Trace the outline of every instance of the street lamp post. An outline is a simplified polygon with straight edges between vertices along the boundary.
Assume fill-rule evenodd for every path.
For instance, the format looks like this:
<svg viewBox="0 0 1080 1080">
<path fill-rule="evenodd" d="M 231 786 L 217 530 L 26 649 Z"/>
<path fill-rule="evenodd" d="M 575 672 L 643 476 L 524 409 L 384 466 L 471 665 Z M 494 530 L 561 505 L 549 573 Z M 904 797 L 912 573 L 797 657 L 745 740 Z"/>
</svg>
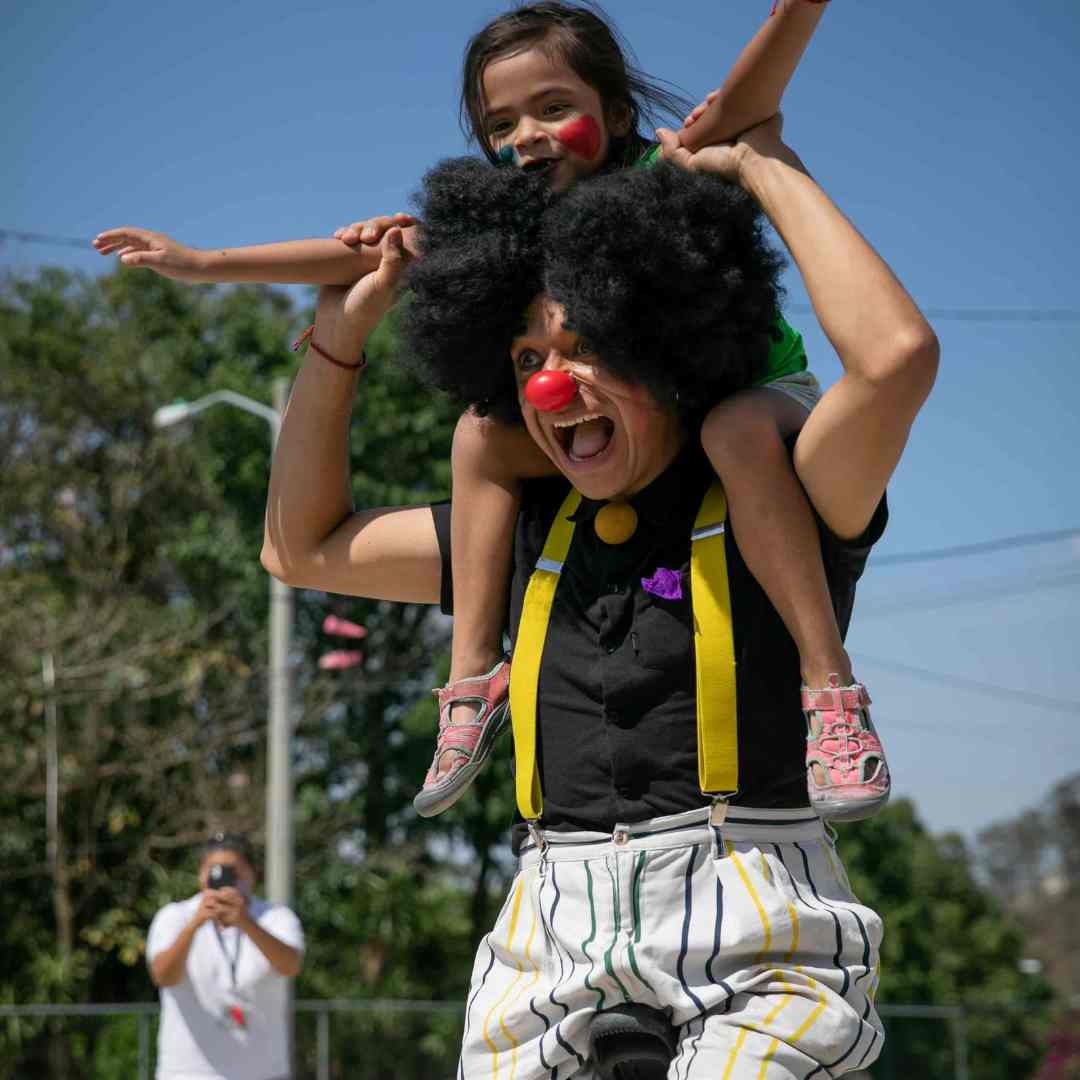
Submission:
<svg viewBox="0 0 1080 1080">
<path fill-rule="evenodd" d="M 266 895 L 271 902 L 291 906 L 293 877 L 292 786 L 290 745 L 291 741 L 291 675 L 289 661 L 293 615 L 293 594 L 290 587 L 270 576 L 269 702 L 267 745 L 266 819 Z M 287 380 L 280 378 L 273 382 L 273 409 L 255 400 L 229 390 L 217 391 L 193 402 L 180 402 L 160 407 L 153 415 L 154 426 L 162 428 L 187 420 L 215 404 L 229 404 L 266 420 L 271 427 L 272 448 L 276 446 L 287 395 Z"/>
</svg>

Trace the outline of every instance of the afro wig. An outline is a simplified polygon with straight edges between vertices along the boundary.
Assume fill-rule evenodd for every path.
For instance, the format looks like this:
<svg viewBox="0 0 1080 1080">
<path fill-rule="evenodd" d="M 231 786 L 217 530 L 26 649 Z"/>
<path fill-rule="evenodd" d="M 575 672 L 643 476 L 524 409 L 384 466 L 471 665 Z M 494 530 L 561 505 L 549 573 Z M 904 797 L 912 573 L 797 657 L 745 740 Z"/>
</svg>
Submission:
<svg viewBox="0 0 1080 1080">
<path fill-rule="evenodd" d="M 647 386 L 660 402 L 676 405 L 687 418 L 700 415 L 712 404 L 763 375 L 781 293 L 778 281 L 785 260 L 766 240 L 760 208 L 742 189 L 713 176 L 689 173 L 669 164 L 621 170 L 581 183 L 564 195 L 554 195 L 543 181 L 515 169 L 497 169 L 472 158 L 442 162 L 426 176 L 418 198 L 423 256 L 410 270 L 410 295 L 401 323 L 407 346 L 423 377 L 467 406 L 511 423 L 521 420 L 509 346 L 523 330 L 525 308 L 542 291 L 564 306 L 567 326 L 592 344 L 603 363 L 621 378 Z"/>
</svg>

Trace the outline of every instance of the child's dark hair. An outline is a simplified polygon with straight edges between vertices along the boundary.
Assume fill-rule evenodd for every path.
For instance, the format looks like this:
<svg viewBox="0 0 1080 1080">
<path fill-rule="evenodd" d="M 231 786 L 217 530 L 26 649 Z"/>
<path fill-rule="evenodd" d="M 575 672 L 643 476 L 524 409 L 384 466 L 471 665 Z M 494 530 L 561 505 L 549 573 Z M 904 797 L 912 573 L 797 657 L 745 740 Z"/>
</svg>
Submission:
<svg viewBox="0 0 1080 1080">
<path fill-rule="evenodd" d="M 561 61 L 598 92 L 609 123 L 617 116 L 629 118 L 628 134 L 612 138 L 607 165 L 632 165 L 652 142 L 638 130 L 643 118 L 655 125 L 664 113 L 681 118 L 693 105 L 688 99 L 637 69 L 629 60 L 633 54 L 620 38 L 599 6 L 587 0 L 575 4 L 550 0 L 518 6 L 494 19 L 466 43 L 460 104 L 461 127 L 466 136 L 476 141 L 491 163 L 497 160 L 486 131 L 483 86 L 483 75 L 489 63 L 537 46 L 553 58 Z"/>
<path fill-rule="evenodd" d="M 510 355 L 511 340 L 523 331 L 525 308 L 542 291 L 565 307 L 566 326 L 593 344 L 602 362 L 620 377 L 647 386 L 660 402 L 675 405 L 690 425 L 722 397 L 752 384 L 764 371 L 781 295 L 779 276 L 785 260 L 766 240 L 760 208 L 741 188 L 709 175 L 688 173 L 672 165 L 618 170 L 575 187 L 565 195 L 553 195 L 543 180 L 515 170 L 494 170 L 474 158 L 444 162 L 428 174 L 419 197 L 424 257 L 410 268 L 411 297 L 400 322 L 406 346 L 427 381 L 476 411 L 509 422 L 521 421 Z"/>
</svg>

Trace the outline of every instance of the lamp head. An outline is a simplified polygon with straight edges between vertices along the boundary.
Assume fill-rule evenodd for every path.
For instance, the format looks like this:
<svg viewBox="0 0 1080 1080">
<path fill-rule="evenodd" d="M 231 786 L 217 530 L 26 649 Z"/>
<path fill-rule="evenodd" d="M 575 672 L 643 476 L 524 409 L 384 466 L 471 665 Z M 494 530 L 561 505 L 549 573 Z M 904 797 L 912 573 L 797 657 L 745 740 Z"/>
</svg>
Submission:
<svg viewBox="0 0 1080 1080">
<path fill-rule="evenodd" d="M 187 419 L 190 410 L 188 404 L 183 401 L 179 401 L 160 407 L 153 414 L 152 421 L 155 427 L 164 428 Z"/>
</svg>

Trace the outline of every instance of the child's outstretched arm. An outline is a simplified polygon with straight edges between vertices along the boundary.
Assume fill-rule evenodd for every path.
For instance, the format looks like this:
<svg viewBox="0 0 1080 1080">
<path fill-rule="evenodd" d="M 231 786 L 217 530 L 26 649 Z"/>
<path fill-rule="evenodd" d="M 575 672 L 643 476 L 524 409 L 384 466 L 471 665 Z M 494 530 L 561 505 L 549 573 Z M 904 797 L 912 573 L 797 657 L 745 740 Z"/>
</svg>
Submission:
<svg viewBox="0 0 1080 1080">
<path fill-rule="evenodd" d="M 349 285 L 377 268 L 380 260 L 378 245 L 351 247 L 334 238 L 300 240 L 232 248 L 199 249 L 180 243 L 161 233 L 134 227 L 122 227 L 101 232 L 92 244 L 103 255 L 117 255 L 124 265 L 151 269 L 163 276 L 190 283 L 262 283 L 332 285 Z M 415 222 L 411 215 L 397 214 L 379 220 L 402 228 L 405 250 L 415 254 Z"/>
<path fill-rule="evenodd" d="M 693 152 L 705 146 L 726 141 L 775 114 L 779 109 L 783 94 L 823 14 L 827 0 L 776 0 L 770 17 L 740 54 L 722 86 L 708 95 L 689 115 L 677 133 L 680 145 Z"/>
</svg>

